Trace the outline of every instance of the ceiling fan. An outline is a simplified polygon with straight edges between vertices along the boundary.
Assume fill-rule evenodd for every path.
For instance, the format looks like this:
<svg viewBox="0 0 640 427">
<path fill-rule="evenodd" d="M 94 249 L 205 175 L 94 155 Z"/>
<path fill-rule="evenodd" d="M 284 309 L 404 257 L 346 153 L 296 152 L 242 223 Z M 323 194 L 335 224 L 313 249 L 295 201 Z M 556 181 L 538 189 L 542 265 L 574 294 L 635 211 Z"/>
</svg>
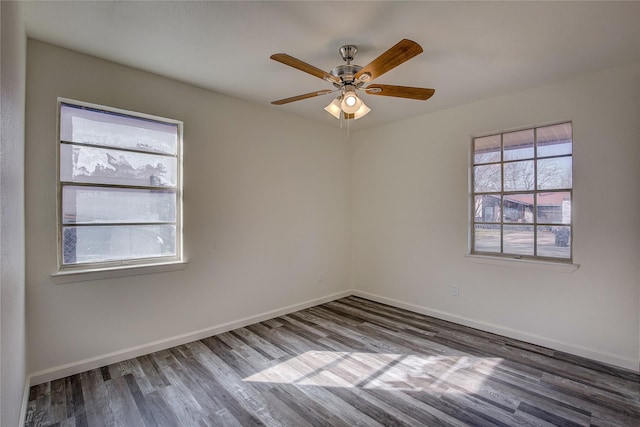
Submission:
<svg viewBox="0 0 640 427">
<path fill-rule="evenodd" d="M 358 48 L 353 45 L 344 45 L 339 50 L 342 57 L 346 64 L 337 66 L 329 72 L 324 71 L 289 55 L 282 53 L 271 55 L 271 59 L 292 67 L 332 83 L 336 89 L 325 89 L 275 101 L 271 104 L 279 105 L 336 92 L 340 92 L 339 96 L 324 109 L 337 118 L 352 119 L 359 119 L 371 111 L 358 96 L 357 91 L 372 95 L 377 95 L 422 100 L 428 100 L 436 90 L 424 88 L 377 84 L 368 84 L 374 79 L 423 52 L 422 47 L 417 43 L 407 39 L 403 39 L 364 67 L 350 63 L 354 60 Z"/>
</svg>

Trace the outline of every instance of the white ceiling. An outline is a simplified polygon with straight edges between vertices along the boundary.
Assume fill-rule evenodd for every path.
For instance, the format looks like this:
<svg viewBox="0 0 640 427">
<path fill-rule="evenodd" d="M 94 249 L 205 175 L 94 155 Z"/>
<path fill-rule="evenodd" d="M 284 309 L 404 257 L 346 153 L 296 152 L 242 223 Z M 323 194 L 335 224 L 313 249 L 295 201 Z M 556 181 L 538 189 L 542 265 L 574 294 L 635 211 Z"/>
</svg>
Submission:
<svg viewBox="0 0 640 427">
<path fill-rule="evenodd" d="M 376 83 L 435 88 L 437 93 L 427 102 L 378 96 L 364 95 L 365 102 L 373 109 L 369 115 L 351 125 L 352 130 L 363 129 L 406 117 L 412 117 L 498 95 L 569 78 L 573 76 L 640 61 L 640 2 L 397 2 L 393 1 L 357 2 L 259 2 L 107 1 L 87 2 L 30 1 L 22 3 L 28 36 L 33 38 L 176 79 L 219 92 L 336 126 L 338 122 L 322 109 L 334 98 L 328 95 L 280 106 L 271 106 L 270 101 L 332 87 L 329 83 L 269 59 L 272 53 L 286 53 L 327 71 L 343 63 L 337 49 L 344 44 L 355 44 L 360 49 L 354 63 L 364 66 L 404 37 L 422 44 L 425 52 L 376 79 Z"/>
</svg>

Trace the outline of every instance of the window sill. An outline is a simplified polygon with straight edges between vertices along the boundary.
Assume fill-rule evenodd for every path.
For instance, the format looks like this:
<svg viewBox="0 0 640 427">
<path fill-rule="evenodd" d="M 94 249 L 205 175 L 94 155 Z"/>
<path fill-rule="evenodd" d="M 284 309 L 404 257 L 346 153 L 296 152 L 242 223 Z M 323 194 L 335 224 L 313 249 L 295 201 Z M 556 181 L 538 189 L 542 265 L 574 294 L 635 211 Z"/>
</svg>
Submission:
<svg viewBox="0 0 640 427">
<path fill-rule="evenodd" d="M 496 257 L 481 255 L 472 255 L 468 254 L 464 256 L 470 261 L 475 263 L 506 266 L 513 267 L 518 267 L 567 273 L 571 273 L 577 270 L 581 266 L 577 264 L 546 261 L 523 259 Z"/>
<path fill-rule="evenodd" d="M 125 277 L 148 274 L 161 273 L 173 271 L 177 271 L 186 269 L 188 265 L 188 261 L 175 261 L 160 264 L 132 265 L 107 268 L 80 270 L 72 270 L 60 271 L 51 275 L 52 281 L 56 284 L 61 284 L 114 278 L 121 277 Z"/>
</svg>

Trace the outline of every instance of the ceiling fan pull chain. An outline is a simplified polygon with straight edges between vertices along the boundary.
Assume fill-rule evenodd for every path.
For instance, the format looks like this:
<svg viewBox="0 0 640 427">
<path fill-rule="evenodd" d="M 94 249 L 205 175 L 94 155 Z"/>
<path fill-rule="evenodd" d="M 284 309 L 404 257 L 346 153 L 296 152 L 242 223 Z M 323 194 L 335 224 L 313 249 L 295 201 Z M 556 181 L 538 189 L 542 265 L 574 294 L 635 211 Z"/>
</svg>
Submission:
<svg viewBox="0 0 640 427">
<path fill-rule="evenodd" d="M 347 121 L 347 137 L 349 140 L 350 134 L 350 122 L 349 120 L 345 120 Z"/>
</svg>

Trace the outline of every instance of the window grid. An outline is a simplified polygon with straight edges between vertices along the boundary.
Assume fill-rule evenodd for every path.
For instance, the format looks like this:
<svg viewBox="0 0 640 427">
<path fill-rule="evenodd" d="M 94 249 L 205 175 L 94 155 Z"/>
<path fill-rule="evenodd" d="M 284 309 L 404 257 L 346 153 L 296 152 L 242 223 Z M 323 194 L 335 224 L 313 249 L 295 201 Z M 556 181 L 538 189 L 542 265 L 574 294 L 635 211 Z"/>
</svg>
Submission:
<svg viewBox="0 0 640 427">
<path fill-rule="evenodd" d="M 59 145 L 57 166 L 58 196 L 58 260 L 59 270 L 96 270 L 124 266 L 160 264 L 182 260 L 182 172 L 181 168 L 182 136 L 182 122 L 60 98 L 58 102 L 58 125 Z M 164 158 L 173 164 L 175 174 L 174 183 L 162 183 L 162 174 L 149 176 L 148 184 L 132 183 L 99 182 L 100 176 L 84 182 L 63 178 L 63 166 L 68 169 L 72 166 L 63 160 L 62 147 L 67 147 L 76 155 L 73 149 L 97 149 L 122 156 L 128 153 L 146 155 L 150 157 Z M 89 142 L 72 138 L 63 138 L 62 126 L 70 127 L 68 123 L 63 124 L 63 108 L 70 108 L 100 114 L 104 123 L 111 123 L 109 119 L 129 119 L 143 123 L 150 123 L 168 127 L 175 135 L 175 149 L 173 153 L 162 152 L 160 148 L 139 143 L 142 148 L 134 148 L 106 143 Z M 151 197 L 162 194 L 169 197 L 173 205 L 163 209 L 170 219 L 147 219 L 87 221 L 71 219 L 77 212 L 65 218 L 65 202 L 64 193 L 66 189 L 85 189 L 95 195 L 104 190 L 103 201 L 110 190 L 128 192 L 132 195 L 137 191 L 142 191 Z M 77 250 L 76 233 L 80 230 L 100 229 L 105 230 L 120 228 L 121 232 L 128 229 L 129 235 L 146 233 L 146 239 L 154 238 L 162 240 L 162 235 L 155 235 L 161 227 L 173 227 L 173 232 L 169 231 L 173 241 L 167 246 L 172 249 L 167 253 L 139 255 L 140 254 L 108 256 L 104 259 L 84 261 L 76 261 L 75 254 Z M 73 230 L 71 239 L 65 239 L 65 229 L 69 232 Z M 144 204 L 135 200 L 131 204 L 135 206 Z M 73 251 L 71 262 L 66 256 Z M 161 170 L 159 162 L 156 166 Z M 160 227 L 155 231 L 152 227 Z M 111 240 L 119 240 L 112 236 Z M 117 173 L 115 178 L 121 178 Z M 139 242 L 133 241 L 134 246 Z"/>
<path fill-rule="evenodd" d="M 520 259 L 532 259 L 568 262 L 572 262 L 573 250 L 573 213 L 571 207 L 573 199 L 572 170 L 573 151 L 572 146 L 572 124 L 568 122 L 555 125 L 547 125 L 523 130 L 533 130 L 533 154 L 529 157 L 505 159 L 505 134 L 513 132 L 506 132 L 478 137 L 472 139 L 471 208 L 472 225 L 471 230 L 471 254 L 498 256 Z M 540 188 L 539 182 L 540 174 L 539 160 L 545 161 L 554 159 L 569 159 L 571 164 L 569 170 L 569 185 L 559 186 L 552 188 Z M 569 153 L 539 155 L 539 129 L 553 126 L 568 126 L 569 134 L 564 143 L 568 140 L 571 149 Z M 533 161 L 533 187 L 529 189 L 506 190 L 505 185 L 507 166 L 527 160 Z M 505 250 L 505 230 L 515 226 L 526 226 L 532 228 L 532 254 L 515 253 Z M 569 217 L 565 222 L 564 215 L 560 221 L 544 221 L 541 217 L 542 208 L 539 204 L 539 198 L 544 195 L 556 195 L 560 198 L 563 194 L 568 195 Z M 507 199 L 527 195 L 531 195 L 533 199 L 531 205 L 531 221 L 515 222 L 506 220 L 505 216 L 510 209 L 507 205 Z M 477 166 L 495 166 L 500 168 L 500 180 L 499 191 L 476 191 Z M 539 247 L 541 238 L 540 229 L 548 229 L 556 234 L 556 244 L 567 244 L 567 254 L 556 256 L 539 254 Z M 499 156 L 496 160 L 486 161 L 476 161 L 476 141 L 480 139 L 499 136 Z M 499 230 L 497 250 L 484 250 L 476 245 L 477 226 Z M 494 221 L 487 220 L 482 201 L 482 211 L 478 212 L 478 197 L 499 197 L 499 213 L 495 215 L 493 206 L 490 211 Z M 560 206 L 561 216 L 565 207 L 564 202 Z M 565 237 L 567 229 L 569 238 Z"/>
</svg>

